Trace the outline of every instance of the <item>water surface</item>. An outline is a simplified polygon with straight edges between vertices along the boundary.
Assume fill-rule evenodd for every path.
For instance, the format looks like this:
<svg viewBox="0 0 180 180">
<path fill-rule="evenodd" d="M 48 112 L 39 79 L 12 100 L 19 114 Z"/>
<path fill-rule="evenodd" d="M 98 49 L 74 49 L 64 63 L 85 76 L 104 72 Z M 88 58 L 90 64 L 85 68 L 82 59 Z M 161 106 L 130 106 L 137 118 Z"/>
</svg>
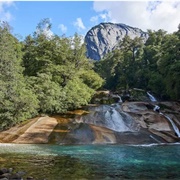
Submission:
<svg viewBox="0 0 180 180">
<path fill-rule="evenodd" d="M 13 167 L 13 168 L 26 171 L 28 175 L 32 176 L 39 180 L 44 179 L 48 180 L 71 179 L 96 179 L 94 180 L 103 179 L 174 179 L 180 179 L 180 144 L 162 145 L 129 145 L 78 145 L 74 146 L 70 145 L 69 146 L 59 145 L 36 145 L 14 144 L 0 144 L 0 167 Z"/>
</svg>

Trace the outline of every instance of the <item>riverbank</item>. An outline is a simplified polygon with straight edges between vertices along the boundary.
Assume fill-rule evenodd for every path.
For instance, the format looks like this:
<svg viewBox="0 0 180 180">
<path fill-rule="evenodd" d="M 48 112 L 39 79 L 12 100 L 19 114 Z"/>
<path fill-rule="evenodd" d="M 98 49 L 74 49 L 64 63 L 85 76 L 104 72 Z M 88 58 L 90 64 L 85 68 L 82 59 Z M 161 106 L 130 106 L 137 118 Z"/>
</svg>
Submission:
<svg viewBox="0 0 180 180">
<path fill-rule="evenodd" d="M 0 180 L 35 180 L 35 178 L 31 177 L 32 176 L 27 176 L 27 173 L 23 170 L 22 172 L 22 170 L 18 171 L 15 170 L 17 169 L 11 168 L 7 168 L 3 167 L 5 168 L 0 168 Z M 24 176 L 26 176 L 28 177 L 23 178 L 25 177 Z"/>
<path fill-rule="evenodd" d="M 30 120 L 25 123 L 18 125 L 0 133 L 0 142 L 3 143 L 32 144 L 104 144 L 140 144 L 163 143 L 174 143 L 180 141 L 179 135 L 180 123 L 180 104 L 177 102 L 139 102 L 136 101 L 132 102 L 122 102 L 109 105 L 90 105 L 81 110 L 72 111 L 62 115 L 58 115 L 38 117 Z M 156 105 L 160 107 L 160 112 L 153 109 Z"/>
</svg>

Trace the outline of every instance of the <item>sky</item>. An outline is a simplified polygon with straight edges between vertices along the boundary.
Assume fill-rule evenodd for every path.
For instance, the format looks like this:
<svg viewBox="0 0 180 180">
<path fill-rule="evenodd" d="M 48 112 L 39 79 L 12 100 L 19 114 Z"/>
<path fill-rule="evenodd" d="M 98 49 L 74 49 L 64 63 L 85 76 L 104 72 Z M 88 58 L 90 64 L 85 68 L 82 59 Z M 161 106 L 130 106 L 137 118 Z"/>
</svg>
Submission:
<svg viewBox="0 0 180 180">
<path fill-rule="evenodd" d="M 51 31 L 46 32 L 50 34 L 64 35 L 68 37 L 72 36 L 76 33 L 85 36 L 88 31 L 94 26 L 102 22 L 123 23 L 133 27 L 137 27 L 145 31 L 148 29 L 156 30 L 163 29 L 169 33 L 176 31 L 178 26 L 180 22 L 180 1 L 167 0 L 161 1 L 148 1 L 144 0 L 136 1 L 133 0 L 129 1 L 84 1 L 34 1 L 4 1 L 0 0 L 0 21 L 7 21 L 13 29 L 13 33 L 22 39 L 36 31 L 36 27 L 41 20 L 45 18 L 49 18 L 52 25 Z"/>
</svg>

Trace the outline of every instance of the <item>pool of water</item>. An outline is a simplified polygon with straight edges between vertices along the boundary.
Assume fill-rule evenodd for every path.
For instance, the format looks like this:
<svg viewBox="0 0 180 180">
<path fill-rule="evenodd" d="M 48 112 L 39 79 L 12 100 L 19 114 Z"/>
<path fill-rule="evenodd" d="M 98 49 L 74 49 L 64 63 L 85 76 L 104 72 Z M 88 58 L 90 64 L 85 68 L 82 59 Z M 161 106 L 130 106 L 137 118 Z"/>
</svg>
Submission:
<svg viewBox="0 0 180 180">
<path fill-rule="evenodd" d="M 96 180 L 101 179 L 160 179 L 180 179 L 180 144 L 173 144 L 165 145 L 167 144 L 158 145 L 154 144 L 150 145 L 86 145 L 66 146 L 62 145 L 37 145 L 15 144 L 0 144 L 0 167 L 11 167 L 15 169 L 27 172 L 28 176 L 32 176 L 36 179 L 40 180 L 47 179 L 45 180 L 76 179 L 92 179 Z"/>
</svg>

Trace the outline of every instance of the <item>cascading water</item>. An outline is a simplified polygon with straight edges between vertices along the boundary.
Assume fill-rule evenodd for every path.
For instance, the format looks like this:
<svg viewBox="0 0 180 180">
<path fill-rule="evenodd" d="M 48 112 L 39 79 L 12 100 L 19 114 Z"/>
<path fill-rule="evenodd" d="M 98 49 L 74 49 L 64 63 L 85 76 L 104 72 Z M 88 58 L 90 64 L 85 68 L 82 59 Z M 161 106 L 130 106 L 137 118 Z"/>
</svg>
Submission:
<svg viewBox="0 0 180 180">
<path fill-rule="evenodd" d="M 155 106 L 153 110 L 156 111 L 158 111 L 159 113 L 160 114 L 166 118 L 171 124 L 177 136 L 180 138 L 180 132 L 178 128 L 171 118 L 170 117 L 166 115 L 161 112 L 160 113 L 159 111 L 160 107 L 156 105 Z"/>
<path fill-rule="evenodd" d="M 129 131 L 134 132 L 139 130 L 139 127 L 132 117 L 126 113 L 122 111 L 120 106 L 119 104 L 116 104 L 112 105 L 101 105 L 97 107 L 90 107 L 90 113 L 86 115 L 82 116 L 82 120 L 84 123 L 91 124 L 103 127 L 108 128 L 114 131 L 119 132 L 125 132 Z"/>
<path fill-rule="evenodd" d="M 119 132 L 130 131 L 130 130 L 126 125 L 124 121 L 122 116 L 121 115 L 116 109 L 112 108 L 111 110 L 106 112 L 105 115 L 105 119 L 104 119 L 106 123 L 107 127 L 108 127 L 113 130 Z"/>
<path fill-rule="evenodd" d="M 147 93 L 147 94 L 152 102 L 156 102 L 157 101 L 155 97 L 148 92 Z"/>
<path fill-rule="evenodd" d="M 122 103 L 123 102 L 121 96 L 117 95 L 117 96 L 119 99 L 119 101 L 117 102 Z"/>
<path fill-rule="evenodd" d="M 155 106 L 153 110 L 155 111 L 159 111 L 160 107 L 156 105 Z"/>
<path fill-rule="evenodd" d="M 165 115 L 164 114 L 160 112 L 161 116 L 162 114 L 167 120 L 168 118 L 168 120 L 171 124 L 177 136 L 180 138 L 180 132 L 178 128 L 171 118 L 169 116 Z"/>
<path fill-rule="evenodd" d="M 120 96 L 117 94 L 112 94 L 111 97 L 118 98 L 119 98 L 118 104 L 119 103 L 123 102 L 121 96 Z"/>
</svg>

